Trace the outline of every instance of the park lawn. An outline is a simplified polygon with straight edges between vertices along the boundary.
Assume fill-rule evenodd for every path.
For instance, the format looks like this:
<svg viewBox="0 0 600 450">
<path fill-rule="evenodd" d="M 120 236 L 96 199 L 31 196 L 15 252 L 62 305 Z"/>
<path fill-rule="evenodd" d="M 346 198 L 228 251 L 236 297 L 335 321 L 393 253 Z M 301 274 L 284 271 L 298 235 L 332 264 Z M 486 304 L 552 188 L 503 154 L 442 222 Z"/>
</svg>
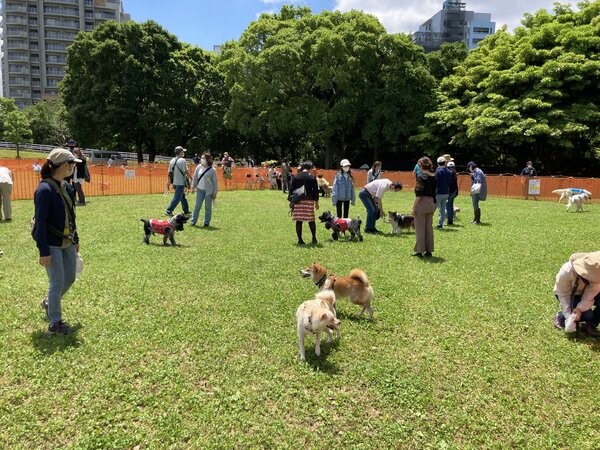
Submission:
<svg viewBox="0 0 600 450">
<path fill-rule="evenodd" d="M 163 247 L 161 237 L 153 237 L 149 246 L 142 244 L 142 218 L 161 217 L 170 198 L 159 195 L 94 197 L 77 213 L 85 271 L 63 300 L 64 319 L 79 328 L 75 336 L 49 336 L 40 301 L 48 284 L 26 225 L 33 212 L 32 201 L 13 202 L 13 222 L 0 222 L 0 310 L 0 448 L 245 448 L 597 448 L 600 437 L 596 414 L 600 407 L 600 398 L 593 393 L 600 380 L 599 341 L 583 336 L 570 338 L 552 326 L 558 304 L 552 293 L 555 273 L 574 251 L 598 250 L 599 206 L 589 204 L 585 213 L 566 213 L 564 203 L 491 198 L 482 204 L 482 226 L 471 225 L 470 199 L 461 194 L 455 203 L 462 208 L 454 227 L 435 232 L 436 250 L 432 259 L 413 258 L 414 232 L 391 237 L 389 224 L 377 223 L 384 235 L 365 235 L 364 242 L 333 242 L 322 225 L 318 226 L 319 245 L 298 247 L 283 193 L 272 191 L 231 191 L 220 193 L 211 228 L 189 228 L 176 235 L 180 248 Z M 373 322 L 357 317 L 360 308 L 343 299 L 338 304 L 341 340 L 322 345 L 322 357 L 314 356 L 314 339 L 307 339 L 307 363 L 300 363 L 295 325 L 295 308 L 315 294 L 315 286 L 298 272 L 314 260 L 341 275 L 358 266 L 367 272 L 375 291 Z M 412 192 L 386 193 L 384 208 L 410 212 Z M 366 218 L 360 200 L 350 213 Z M 330 201 L 323 199 L 320 210 L 331 209 Z"/>
</svg>

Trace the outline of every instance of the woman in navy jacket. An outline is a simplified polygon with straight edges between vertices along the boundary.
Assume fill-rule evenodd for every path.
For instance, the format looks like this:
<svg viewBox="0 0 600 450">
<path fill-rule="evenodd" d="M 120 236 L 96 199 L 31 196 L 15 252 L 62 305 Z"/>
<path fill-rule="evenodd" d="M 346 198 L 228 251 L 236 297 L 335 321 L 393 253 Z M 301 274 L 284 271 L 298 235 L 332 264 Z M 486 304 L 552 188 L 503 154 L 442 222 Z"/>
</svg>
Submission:
<svg viewBox="0 0 600 450">
<path fill-rule="evenodd" d="M 74 202 L 74 194 L 71 186 L 63 180 L 73 174 L 76 163 L 81 162 L 68 150 L 59 148 L 51 151 L 42 167 L 41 174 L 42 179 L 35 192 L 34 198 L 35 212 L 35 227 L 33 233 L 39 252 L 39 263 L 46 268 L 49 280 L 48 296 L 42 301 L 42 305 L 46 312 L 49 322 L 49 333 L 71 334 L 74 330 L 62 321 L 61 299 L 75 281 L 77 255 L 79 248 L 79 242 L 76 228 Z"/>
</svg>

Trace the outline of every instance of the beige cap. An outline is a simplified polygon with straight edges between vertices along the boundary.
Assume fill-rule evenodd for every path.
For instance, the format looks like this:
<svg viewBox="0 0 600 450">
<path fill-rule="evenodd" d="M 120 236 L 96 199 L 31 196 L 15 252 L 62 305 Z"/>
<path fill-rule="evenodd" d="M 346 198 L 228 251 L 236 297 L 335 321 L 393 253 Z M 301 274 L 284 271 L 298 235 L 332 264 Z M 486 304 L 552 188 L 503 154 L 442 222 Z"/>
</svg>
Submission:
<svg viewBox="0 0 600 450">
<path fill-rule="evenodd" d="M 573 267 L 577 274 L 590 282 L 595 283 L 600 283 L 600 251 L 593 252 L 587 253 L 580 257 L 573 260 Z"/>
<path fill-rule="evenodd" d="M 68 162 L 72 162 L 79 163 L 83 160 L 75 158 L 71 151 L 63 148 L 55 148 L 48 154 L 47 160 L 51 161 L 54 166 L 57 166 Z"/>
</svg>

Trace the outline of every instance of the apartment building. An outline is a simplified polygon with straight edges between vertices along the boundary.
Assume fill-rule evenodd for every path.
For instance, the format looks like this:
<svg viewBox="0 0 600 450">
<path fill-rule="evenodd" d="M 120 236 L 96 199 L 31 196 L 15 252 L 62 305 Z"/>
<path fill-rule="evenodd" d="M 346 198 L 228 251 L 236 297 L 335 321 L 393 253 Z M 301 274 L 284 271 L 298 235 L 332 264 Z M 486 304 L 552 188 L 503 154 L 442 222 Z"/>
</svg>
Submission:
<svg viewBox="0 0 600 450">
<path fill-rule="evenodd" d="M 487 13 L 477 13 L 473 11 L 467 11 L 465 2 L 450 0 L 445 0 L 441 10 L 421 25 L 418 31 L 412 34 L 413 43 L 423 46 L 426 52 L 438 50 L 443 42 L 465 42 L 469 50 L 474 48 L 487 36 L 495 33 L 495 22 L 491 22 L 491 14 Z"/>
<path fill-rule="evenodd" d="M 2 96 L 13 98 L 20 109 L 43 99 L 51 99 L 57 97 L 59 83 L 64 76 L 67 59 L 67 48 L 79 31 L 90 31 L 103 22 L 110 20 L 122 22 L 130 19 L 129 15 L 124 13 L 122 0 L 3 0 L 1 12 L 2 20 L 1 39 L 1 66 Z"/>
</svg>

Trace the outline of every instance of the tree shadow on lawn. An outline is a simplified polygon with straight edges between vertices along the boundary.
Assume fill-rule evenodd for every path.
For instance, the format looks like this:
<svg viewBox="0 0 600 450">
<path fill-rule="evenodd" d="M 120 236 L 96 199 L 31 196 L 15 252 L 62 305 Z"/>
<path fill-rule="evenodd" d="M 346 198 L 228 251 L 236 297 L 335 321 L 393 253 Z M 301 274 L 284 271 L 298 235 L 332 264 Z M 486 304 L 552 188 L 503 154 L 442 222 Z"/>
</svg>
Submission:
<svg viewBox="0 0 600 450">
<path fill-rule="evenodd" d="M 68 348 L 77 348 L 83 345 L 84 341 L 77 336 L 78 330 L 82 327 L 81 324 L 77 324 L 72 327 L 74 331 L 71 335 L 55 335 L 51 334 L 47 331 L 36 331 L 31 334 L 31 340 L 34 348 L 41 354 L 48 357 L 56 352 L 63 352 Z"/>
</svg>

